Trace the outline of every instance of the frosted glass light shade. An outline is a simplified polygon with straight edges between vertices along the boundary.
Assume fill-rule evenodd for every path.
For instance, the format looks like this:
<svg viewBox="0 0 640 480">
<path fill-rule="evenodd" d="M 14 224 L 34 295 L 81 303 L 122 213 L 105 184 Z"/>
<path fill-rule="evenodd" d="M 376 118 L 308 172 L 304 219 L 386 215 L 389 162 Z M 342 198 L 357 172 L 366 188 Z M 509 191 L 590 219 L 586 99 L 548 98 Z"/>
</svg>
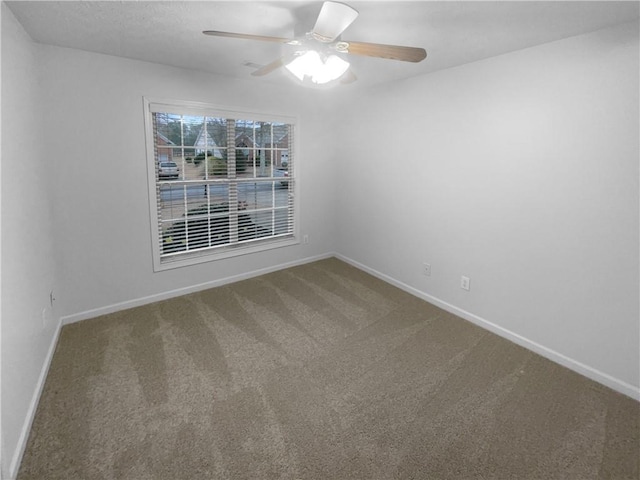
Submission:
<svg viewBox="0 0 640 480">
<path fill-rule="evenodd" d="M 304 81 L 305 77 L 310 77 L 312 82 L 316 84 L 324 84 L 337 79 L 346 72 L 350 64 L 336 55 L 331 55 L 325 60 L 322 59 L 319 53 L 313 50 L 310 50 L 302 55 L 298 56 L 291 62 L 284 66 L 301 81 Z"/>
<path fill-rule="evenodd" d="M 305 76 L 312 76 L 314 72 L 320 70 L 322 67 L 322 61 L 318 52 L 311 50 L 302 55 L 298 56 L 285 67 L 301 81 L 303 81 Z"/>
</svg>

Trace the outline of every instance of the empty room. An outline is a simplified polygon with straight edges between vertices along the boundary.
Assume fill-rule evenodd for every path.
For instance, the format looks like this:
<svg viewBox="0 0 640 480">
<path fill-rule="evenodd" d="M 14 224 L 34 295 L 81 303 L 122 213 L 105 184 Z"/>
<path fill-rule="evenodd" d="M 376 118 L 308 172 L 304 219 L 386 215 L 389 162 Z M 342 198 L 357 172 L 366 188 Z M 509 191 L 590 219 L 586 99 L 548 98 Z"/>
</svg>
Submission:
<svg viewBox="0 0 640 480">
<path fill-rule="evenodd" d="M 640 3 L 629 1 L 410 1 L 294 1 L 3 1 L 1 7 L 1 352 L 1 480 L 356 479 L 640 479 Z"/>
</svg>

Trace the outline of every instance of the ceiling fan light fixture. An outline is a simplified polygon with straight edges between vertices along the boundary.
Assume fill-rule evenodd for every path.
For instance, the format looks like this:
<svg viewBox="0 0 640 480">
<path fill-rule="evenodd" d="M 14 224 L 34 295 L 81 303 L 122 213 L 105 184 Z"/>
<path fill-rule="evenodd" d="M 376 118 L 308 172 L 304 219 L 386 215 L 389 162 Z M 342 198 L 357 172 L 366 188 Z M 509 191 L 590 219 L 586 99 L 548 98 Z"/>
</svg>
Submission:
<svg viewBox="0 0 640 480">
<path fill-rule="evenodd" d="M 350 69 L 350 64 L 342 58 L 342 55 L 351 55 L 372 57 L 417 63 L 425 59 L 427 54 L 423 48 L 354 41 L 343 41 L 340 37 L 358 16 L 357 10 L 341 2 L 325 0 L 312 30 L 307 32 L 304 37 L 290 38 L 210 30 L 203 31 L 204 34 L 216 37 L 224 37 L 278 43 L 294 47 L 279 58 L 258 68 L 250 74 L 257 77 L 266 75 L 283 66 L 302 83 L 307 85 L 314 84 L 318 85 L 331 84 L 342 77 L 340 82 L 344 84 L 354 82 L 357 78 Z M 289 61 L 293 50 L 293 58 Z"/>
<path fill-rule="evenodd" d="M 284 66 L 303 83 L 306 76 L 309 77 L 314 84 L 323 84 L 328 83 L 341 77 L 348 69 L 350 64 L 341 58 L 335 55 L 330 55 L 324 60 L 316 50 L 310 50 L 298 56 L 292 61 Z"/>
<path fill-rule="evenodd" d="M 330 55 L 324 63 L 322 68 L 315 72 L 315 75 L 312 76 L 312 81 L 318 84 L 322 84 L 330 82 L 339 78 L 346 72 L 350 65 L 348 62 L 335 55 Z"/>
<path fill-rule="evenodd" d="M 319 55 L 315 50 L 310 50 L 302 54 L 297 56 L 289 63 L 284 66 L 301 81 L 304 81 L 304 76 L 311 76 L 312 73 L 321 67 L 321 60 Z"/>
</svg>

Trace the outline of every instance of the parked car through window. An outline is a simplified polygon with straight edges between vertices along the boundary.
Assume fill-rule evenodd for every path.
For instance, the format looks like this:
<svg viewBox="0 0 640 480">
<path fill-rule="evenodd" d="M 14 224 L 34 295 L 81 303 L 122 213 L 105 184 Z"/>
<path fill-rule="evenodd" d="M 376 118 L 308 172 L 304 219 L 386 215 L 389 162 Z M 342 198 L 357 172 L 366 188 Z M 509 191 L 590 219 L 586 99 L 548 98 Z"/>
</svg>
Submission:
<svg viewBox="0 0 640 480">
<path fill-rule="evenodd" d="M 159 177 L 168 178 L 178 178 L 179 174 L 179 170 L 177 164 L 174 162 L 161 162 L 159 165 Z"/>
</svg>

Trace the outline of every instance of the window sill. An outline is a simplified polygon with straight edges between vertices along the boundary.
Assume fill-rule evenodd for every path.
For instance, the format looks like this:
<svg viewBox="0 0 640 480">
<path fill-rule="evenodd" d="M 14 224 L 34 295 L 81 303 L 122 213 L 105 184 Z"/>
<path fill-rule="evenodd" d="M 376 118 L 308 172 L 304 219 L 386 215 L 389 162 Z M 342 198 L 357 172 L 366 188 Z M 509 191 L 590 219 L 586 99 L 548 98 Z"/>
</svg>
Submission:
<svg viewBox="0 0 640 480">
<path fill-rule="evenodd" d="M 278 248 L 299 245 L 301 241 L 296 237 L 289 237 L 282 239 L 271 239 L 258 242 L 254 244 L 222 247 L 218 250 L 204 250 L 180 254 L 173 257 L 169 257 L 162 259 L 154 258 L 154 272 L 159 272 L 214 261 L 271 250 Z"/>
</svg>

